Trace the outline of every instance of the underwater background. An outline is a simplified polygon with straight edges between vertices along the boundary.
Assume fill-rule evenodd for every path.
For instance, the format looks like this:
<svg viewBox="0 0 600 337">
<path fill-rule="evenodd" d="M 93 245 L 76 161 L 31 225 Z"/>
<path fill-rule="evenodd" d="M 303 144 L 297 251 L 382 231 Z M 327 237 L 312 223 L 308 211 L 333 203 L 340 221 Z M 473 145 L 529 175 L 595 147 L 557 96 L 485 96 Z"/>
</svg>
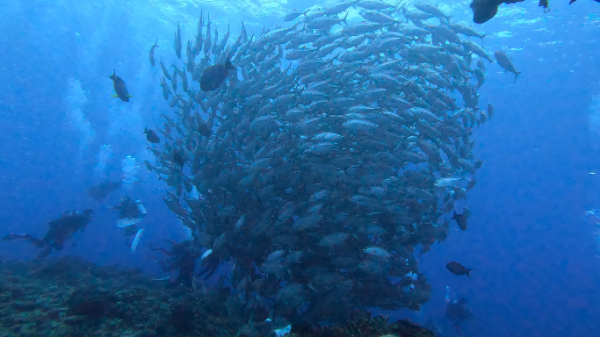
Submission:
<svg viewBox="0 0 600 337">
<path fill-rule="evenodd" d="M 430 252 L 417 259 L 432 288 L 431 300 L 417 313 L 406 310 L 386 314 L 424 322 L 430 318 L 449 336 L 459 335 L 444 318 L 447 291 L 468 298 L 474 317 L 462 328 L 466 336 L 600 336 L 600 246 L 596 224 L 585 220 L 586 211 L 600 207 L 600 163 L 600 23 L 598 3 L 581 0 L 572 5 L 554 0 L 549 13 L 544 14 L 535 1 L 502 7 L 496 19 L 474 28 L 486 34 L 485 49 L 508 51 L 521 74 L 516 82 L 495 63 L 488 65 L 485 84 L 480 88 L 480 106 L 494 102 L 494 119 L 475 131 L 476 156 L 485 161 L 467 201 L 472 212 L 469 231 L 452 230 L 446 241 L 433 245 Z M 48 222 L 69 210 L 95 209 L 95 221 L 76 237 L 76 243 L 53 255 L 76 255 L 95 263 L 142 267 L 152 278 L 165 276 L 149 258 L 148 244 L 166 239 L 183 240 L 188 234 L 162 201 L 165 184 L 147 171 L 142 162 L 151 156 L 142 129 L 160 124 L 159 113 L 170 109 L 162 97 L 159 85 L 160 70 L 148 64 L 148 49 L 158 38 L 157 60 L 172 60 L 172 35 L 180 21 L 183 39 L 190 38 L 201 9 L 222 32 L 230 22 L 232 32 L 238 33 L 243 20 L 247 30 L 259 34 L 263 26 L 275 28 L 288 11 L 326 4 L 319 1 L 92 1 L 8 1 L 2 7 L 0 43 L 4 47 L 0 57 L 0 222 L 2 233 L 23 232 L 42 235 Z M 143 200 L 148 212 L 143 240 L 135 252 L 130 251 L 116 225 L 116 215 L 106 207 L 117 205 L 122 194 Z M 87 196 L 86 189 L 107 179 L 125 176 L 122 188 L 100 204 Z M 3 243 L 0 247 L 2 259 L 34 259 L 37 250 L 23 243 Z M 112 97 L 112 83 L 108 77 L 114 69 L 126 81 L 133 100 L 128 105 Z M 470 22 L 469 2 L 438 2 L 456 20 Z M 444 265 L 454 259 L 474 269 L 470 280 L 451 276 Z"/>
</svg>

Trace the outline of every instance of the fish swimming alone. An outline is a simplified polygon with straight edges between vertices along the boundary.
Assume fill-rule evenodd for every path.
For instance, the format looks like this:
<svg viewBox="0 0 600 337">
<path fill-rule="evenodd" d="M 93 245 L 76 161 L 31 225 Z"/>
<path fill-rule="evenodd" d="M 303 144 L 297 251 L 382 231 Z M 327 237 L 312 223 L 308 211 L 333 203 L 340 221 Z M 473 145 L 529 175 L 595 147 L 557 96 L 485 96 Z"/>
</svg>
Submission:
<svg viewBox="0 0 600 337">
<path fill-rule="evenodd" d="M 518 75 L 522 72 L 518 72 L 512 63 L 511 59 L 508 56 L 505 52 L 501 51 L 496 51 L 494 55 L 499 65 L 506 71 L 515 74 L 515 78 L 513 83 L 516 82 Z"/>
<path fill-rule="evenodd" d="M 155 65 L 154 51 L 156 47 L 158 47 L 157 43 L 157 39 L 154 44 L 151 48 L 149 54 L 149 59 L 152 66 L 154 67 Z"/>
<path fill-rule="evenodd" d="M 212 91 L 220 87 L 220 86 L 224 81 L 227 75 L 229 70 L 233 70 L 237 69 L 232 65 L 228 57 L 225 64 L 219 64 L 211 66 L 205 69 L 201 77 L 201 87 L 202 91 Z"/>
<path fill-rule="evenodd" d="M 467 216 L 464 214 L 457 214 L 455 211 L 452 219 L 456 221 L 458 225 L 463 231 L 467 229 Z"/>
<path fill-rule="evenodd" d="M 160 139 L 154 131 L 150 129 L 150 130 L 146 128 L 144 132 L 146 135 L 147 140 L 152 143 L 160 143 Z"/>
<path fill-rule="evenodd" d="M 181 59 L 182 44 L 181 40 L 181 36 L 179 23 L 178 21 L 178 26 L 177 31 L 175 34 L 174 40 L 174 44 L 177 57 L 180 59 Z"/>
<path fill-rule="evenodd" d="M 121 99 L 121 100 L 125 102 L 129 102 L 129 99 L 133 96 L 129 95 L 128 91 L 124 82 L 120 77 L 115 74 L 114 70 L 112 75 L 108 77 L 113 80 L 114 89 L 116 94 L 117 95 L 113 95 L 113 97 L 117 97 Z"/>
<path fill-rule="evenodd" d="M 497 14 L 499 6 L 504 3 L 509 4 L 520 2 L 522 2 L 525 0 L 473 0 L 470 5 L 473 12 L 473 21 L 478 24 L 482 24 L 493 18 Z"/>
<path fill-rule="evenodd" d="M 446 267 L 449 271 L 455 275 L 459 276 L 466 275 L 470 278 L 470 272 L 474 269 L 469 269 L 465 267 L 461 264 L 453 261 L 448 263 Z"/>
</svg>

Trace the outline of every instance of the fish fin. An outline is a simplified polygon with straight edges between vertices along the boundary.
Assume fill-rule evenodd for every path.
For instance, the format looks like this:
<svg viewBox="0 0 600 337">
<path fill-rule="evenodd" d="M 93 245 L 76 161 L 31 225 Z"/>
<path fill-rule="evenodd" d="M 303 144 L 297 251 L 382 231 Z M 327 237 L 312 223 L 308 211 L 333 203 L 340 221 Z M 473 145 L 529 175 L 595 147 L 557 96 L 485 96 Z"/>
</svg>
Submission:
<svg viewBox="0 0 600 337">
<path fill-rule="evenodd" d="M 113 97 L 118 98 L 119 96 L 115 94 L 111 95 L 111 97 Z"/>
<path fill-rule="evenodd" d="M 342 20 L 342 23 L 343 21 L 345 25 L 348 26 L 347 22 L 347 18 L 349 13 L 349 11 L 348 11 L 345 16 Z"/>
<path fill-rule="evenodd" d="M 515 74 L 515 78 L 513 83 L 516 83 L 516 81 L 518 77 L 522 72 L 518 72 Z"/>
<path fill-rule="evenodd" d="M 234 70 L 236 69 L 231 62 L 229 57 L 228 57 L 225 64 L 226 69 Z"/>
<path fill-rule="evenodd" d="M 130 95 L 127 95 L 127 97 L 132 98 L 134 96 Z"/>
</svg>

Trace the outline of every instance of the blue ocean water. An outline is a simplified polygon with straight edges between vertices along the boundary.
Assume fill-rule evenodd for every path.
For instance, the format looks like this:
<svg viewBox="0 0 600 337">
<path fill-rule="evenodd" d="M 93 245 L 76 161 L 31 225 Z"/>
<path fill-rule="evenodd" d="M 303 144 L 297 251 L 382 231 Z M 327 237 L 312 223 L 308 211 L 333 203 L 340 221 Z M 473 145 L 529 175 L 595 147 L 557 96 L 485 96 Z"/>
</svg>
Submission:
<svg viewBox="0 0 600 337">
<path fill-rule="evenodd" d="M 480 106 L 493 102 L 496 111 L 493 119 L 475 132 L 476 155 L 485 161 L 467 201 L 472 213 L 467 232 L 452 231 L 448 238 L 418 260 L 433 289 L 431 299 L 418 315 L 407 311 L 392 314 L 424 322 L 430 318 L 449 336 L 458 335 L 444 317 L 446 289 L 467 298 L 475 316 L 462 328 L 466 336 L 600 336 L 600 259 L 595 226 L 583 220 L 586 210 L 600 207 L 600 175 L 589 174 L 600 170 L 599 125 L 595 121 L 600 113 L 600 69 L 599 65 L 600 5 L 592 1 L 579 0 L 572 5 L 554 0 L 550 12 L 545 15 L 534 0 L 503 7 L 496 18 L 475 28 L 487 34 L 484 47 L 489 51 L 504 50 L 513 57 L 514 64 L 522 73 L 516 83 L 496 64 L 487 65 L 486 82 L 480 90 Z M 201 9 L 211 14 L 211 20 L 223 33 L 230 22 L 232 32 L 238 33 L 243 19 L 248 30 L 259 34 L 263 26 L 278 26 L 287 12 L 324 3 L 312 1 L 247 1 L 231 2 L 162 1 L 9 1 L 3 5 L 0 42 L 4 47 L 0 59 L 1 96 L 0 103 L 0 218 L 2 234 L 16 231 L 42 235 L 48 222 L 68 210 L 96 209 L 94 222 L 58 255 L 76 255 L 97 263 L 141 266 L 151 275 L 162 275 L 149 258 L 148 243 L 170 238 L 180 241 L 187 233 L 163 203 L 164 185 L 146 170 L 142 161 L 150 156 L 142 128 L 158 126 L 160 111 L 170 109 L 159 91 L 159 69 L 149 67 L 148 49 L 158 37 L 157 59 L 170 62 L 173 52 L 173 32 L 180 21 L 185 40 L 191 36 Z M 106 207 L 116 205 L 123 194 L 142 199 L 150 213 L 144 221 L 145 234 L 139 248 L 132 254 L 115 224 L 117 215 Z M 124 173 L 138 180 L 99 204 L 85 195 L 88 188 L 108 177 L 119 180 Z M 4 259 L 31 259 L 38 253 L 30 246 L 23 243 L 1 243 L 0 254 Z M 127 105 L 112 97 L 112 83 L 108 78 L 114 69 L 126 81 L 133 100 Z M 471 280 L 449 276 L 444 264 L 455 259 L 474 269 Z M 453 20 L 471 21 L 468 1 L 439 3 L 453 13 Z"/>
</svg>

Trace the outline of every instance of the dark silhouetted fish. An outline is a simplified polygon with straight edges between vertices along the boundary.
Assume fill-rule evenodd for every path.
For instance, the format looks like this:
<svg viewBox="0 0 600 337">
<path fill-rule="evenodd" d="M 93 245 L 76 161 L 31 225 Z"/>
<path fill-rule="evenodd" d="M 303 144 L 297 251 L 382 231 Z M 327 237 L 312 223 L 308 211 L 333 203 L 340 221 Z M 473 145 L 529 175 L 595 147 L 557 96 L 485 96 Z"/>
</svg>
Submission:
<svg viewBox="0 0 600 337">
<path fill-rule="evenodd" d="M 160 139 L 154 131 L 150 129 L 150 130 L 146 128 L 144 132 L 146 135 L 147 140 L 152 143 L 160 143 Z"/>
<path fill-rule="evenodd" d="M 151 48 L 149 54 L 149 59 L 152 66 L 154 67 L 155 65 L 154 51 L 157 46 L 158 48 L 157 41 L 158 40 L 156 40 L 154 45 Z"/>
<path fill-rule="evenodd" d="M 452 219 L 456 221 L 458 225 L 463 231 L 467 229 L 467 216 L 466 218 L 465 214 L 458 214 L 455 212 L 452 218 Z"/>
<path fill-rule="evenodd" d="M 459 276 L 466 275 L 470 278 L 470 273 L 473 269 L 468 269 L 459 263 L 452 261 L 454 262 L 449 262 L 446 267 L 452 273 Z"/>
<path fill-rule="evenodd" d="M 473 21 L 476 23 L 481 24 L 486 22 L 491 19 L 497 14 L 499 6 L 504 3 L 508 4 L 522 2 L 525 0 L 473 0 L 470 5 L 473 12 Z"/>
<path fill-rule="evenodd" d="M 108 180 L 100 184 L 91 188 L 87 190 L 88 195 L 93 199 L 100 202 L 108 196 L 112 192 L 120 188 L 122 184 L 122 180 L 116 181 L 110 181 Z"/>
<path fill-rule="evenodd" d="M 211 91 L 217 89 L 224 81 L 227 75 L 229 70 L 235 70 L 235 68 L 232 64 L 228 58 L 225 64 L 219 64 L 211 66 L 206 68 L 201 77 L 201 89 L 206 92 L 207 91 Z"/>
<path fill-rule="evenodd" d="M 177 31 L 175 34 L 174 40 L 174 44 L 177 57 L 180 59 L 181 59 L 182 44 L 181 39 L 180 28 L 179 23 L 178 21 L 178 26 Z"/>
<path fill-rule="evenodd" d="M 208 126 L 206 122 L 202 121 L 203 122 L 198 123 L 198 132 L 203 136 L 208 137 L 211 135 L 211 131 Z"/>
<path fill-rule="evenodd" d="M 511 59 L 508 56 L 505 52 L 501 51 L 496 51 L 494 55 L 499 65 L 506 71 L 513 73 L 515 76 L 514 82 L 516 82 L 518 75 L 522 72 L 518 72 L 512 63 Z"/>
<path fill-rule="evenodd" d="M 125 102 L 129 102 L 129 98 L 133 96 L 129 95 L 128 91 L 124 82 L 120 77 L 115 74 L 114 70 L 112 75 L 108 77 L 113 80 L 114 89 L 116 94 L 117 95 L 113 95 L 113 97 L 117 97 L 121 99 L 121 100 Z"/>
<path fill-rule="evenodd" d="M 185 163 L 185 161 L 181 154 L 176 152 L 173 155 L 174 163 L 175 163 L 181 167 L 181 171 L 182 170 Z"/>
</svg>

